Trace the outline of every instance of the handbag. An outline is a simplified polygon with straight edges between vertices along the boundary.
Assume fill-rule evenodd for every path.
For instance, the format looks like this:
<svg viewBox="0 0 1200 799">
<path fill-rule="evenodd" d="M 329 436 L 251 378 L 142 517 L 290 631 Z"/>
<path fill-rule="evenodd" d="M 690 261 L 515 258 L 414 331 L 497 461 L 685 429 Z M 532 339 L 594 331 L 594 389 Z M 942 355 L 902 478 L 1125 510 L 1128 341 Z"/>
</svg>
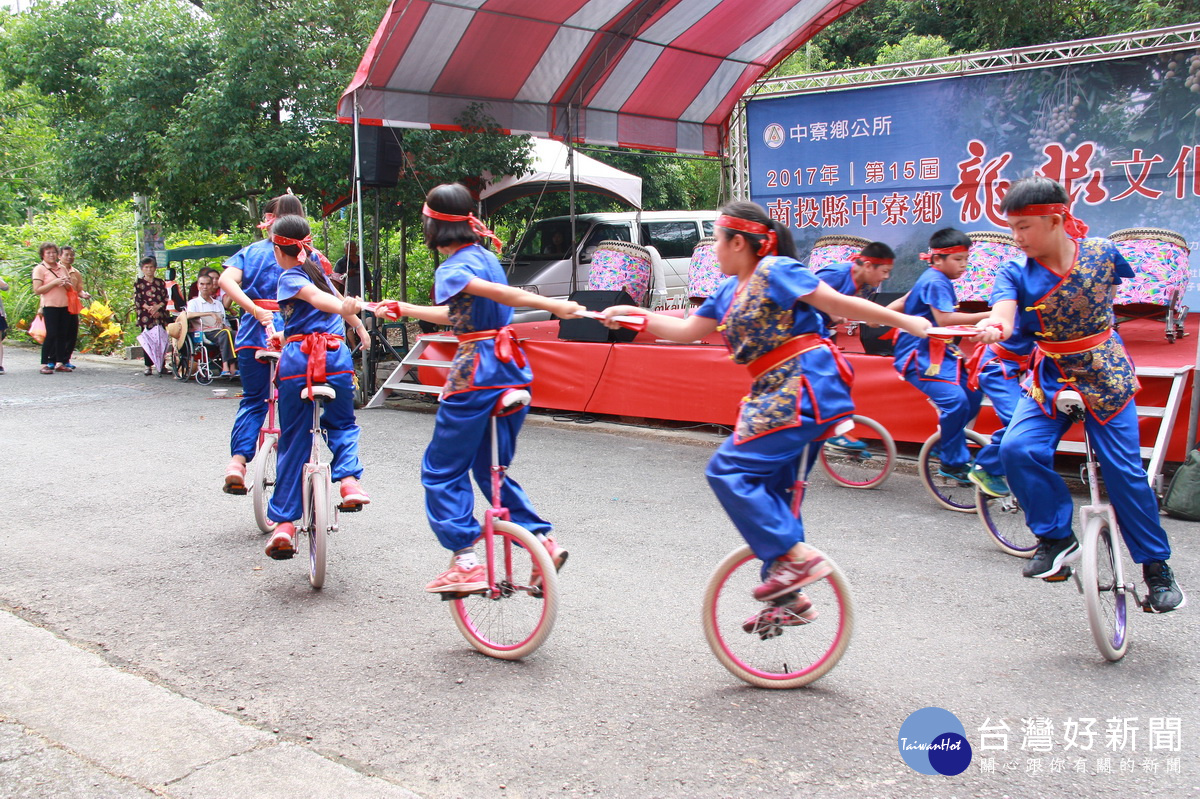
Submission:
<svg viewBox="0 0 1200 799">
<path fill-rule="evenodd" d="M 79 315 L 82 310 L 82 304 L 78 292 L 72 287 L 67 287 L 67 309 L 70 314 L 75 315 Z"/>
<path fill-rule="evenodd" d="M 1194 449 L 1189 452 L 1185 461 L 1175 473 L 1164 497 L 1162 507 L 1169 517 L 1192 521 L 1200 521 L 1200 450 Z"/>
<path fill-rule="evenodd" d="M 39 312 L 31 322 L 27 332 L 31 339 L 38 343 L 43 343 L 46 335 L 46 328 L 43 315 Z"/>
</svg>

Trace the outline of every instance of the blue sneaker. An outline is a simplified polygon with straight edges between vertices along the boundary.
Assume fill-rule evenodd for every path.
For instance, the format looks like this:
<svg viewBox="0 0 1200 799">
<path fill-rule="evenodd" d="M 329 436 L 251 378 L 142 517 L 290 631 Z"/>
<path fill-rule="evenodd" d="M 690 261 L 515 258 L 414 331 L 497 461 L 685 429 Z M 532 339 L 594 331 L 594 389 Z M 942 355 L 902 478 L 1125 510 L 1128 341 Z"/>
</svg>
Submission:
<svg viewBox="0 0 1200 799">
<path fill-rule="evenodd" d="M 839 449 L 848 451 L 854 453 L 859 453 L 867 451 L 867 444 L 862 441 L 854 439 L 844 435 L 840 435 L 829 438 L 825 442 L 826 445 Z"/>
<path fill-rule="evenodd" d="M 939 466 L 937 475 L 943 478 L 957 482 L 960 486 L 968 486 L 972 485 L 968 475 L 968 468 L 965 466 L 952 467 L 943 464 Z"/>
<path fill-rule="evenodd" d="M 1010 495 L 1010 490 L 1004 477 L 991 474 L 976 465 L 969 470 L 967 475 L 970 482 L 974 484 L 984 493 L 992 497 L 1001 498 Z"/>
</svg>

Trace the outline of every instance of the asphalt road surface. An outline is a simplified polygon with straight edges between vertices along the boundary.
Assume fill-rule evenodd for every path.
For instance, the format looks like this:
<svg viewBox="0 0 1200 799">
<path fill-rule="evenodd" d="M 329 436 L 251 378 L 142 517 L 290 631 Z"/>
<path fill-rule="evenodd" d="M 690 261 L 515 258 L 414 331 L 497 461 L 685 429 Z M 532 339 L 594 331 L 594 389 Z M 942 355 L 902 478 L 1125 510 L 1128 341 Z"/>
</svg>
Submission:
<svg viewBox="0 0 1200 799">
<path fill-rule="evenodd" d="M 720 436 L 530 416 L 513 470 L 572 553 L 559 581 L 564 600 L 548 643 L 524 662 L 500 662 L 475 653 L 458 634 L 444 604 L 421 590 L 448 560 L 425 522 L 417 468 L 433 426 L 432 404 L 359 412 L 369 509 L 343 519 L 331 543 L 326 588 L 309 588 L 305 560 L 267 560 L 248 499 L 219 492 L 235 403 L 195 384 L 142 376 L 140 364 L 83 358 L 76 374 L 37 375 L 36 352 L 9 347 L 0 383 L 0 509 L 0 608 L 104 659 L 108 667 L 161 686 L 243 725 L 425 797 L 1053 797 L 1200 796 L 1200 525 L 1164 519 L 1176 551 L 1172 564 L 1193 605 L 1169 616 L 1133 615 L 1130 652 L 1120 664 L 1105 663 L 1094 649 L 1076 588 L 1021 579 L 1020 562 L 988 544 L 975 517 L 937 509 L 911 472 L 898 472 L 878 491 L 851 491 L 816 478 L 804 511 L 810 540 L 835 557 L 851 581 L 859 611 L 854 639 L 839 666 L 813 686 L 788 692 L 749 688 L 724 670 L 705 645 L 698 612 L 704 584 L 717 560 L 741 542 L 702 480 L 703 467 Z M 974 755 L 958 776 L 923 775 L 906 766 L 896 742 L 902 722 L 926 705 L 944 708 L 959 718 Z M 0 756 L 0 778 L 37 782 L 46 760 Z M 7 714 L 0 694 L 0 720 L 25 736 L 40 733 Z M 115 795 L 144 795 L 127 780 Z M 67 795 L 50 788 L 21 795 Z"/>
</svg>

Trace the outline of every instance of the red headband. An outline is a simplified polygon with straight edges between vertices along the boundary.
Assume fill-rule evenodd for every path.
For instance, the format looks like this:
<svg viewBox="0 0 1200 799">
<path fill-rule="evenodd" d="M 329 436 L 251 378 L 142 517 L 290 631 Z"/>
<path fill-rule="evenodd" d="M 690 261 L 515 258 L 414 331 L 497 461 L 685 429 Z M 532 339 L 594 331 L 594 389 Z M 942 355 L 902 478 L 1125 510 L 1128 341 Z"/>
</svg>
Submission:
<svg viewBox="0 0 1200 799">
<path fill-rule="evenodd" d="M 936 255 L 945 255 L 969 252 L 970 247 L 962 245 L 942 248 L 932 248 L 927 252 L 920 253 L 919 256 L 921 260 L 932 262 L 932 258 Z"/>
<path fill-rule="evenodd" d="M 894 258 L 881 258 L 864 255 L 861 253 L 855 256 L 856 259 L 864 261 L 873 265 L 889 265 L 894 264 Z"/>
<path fill-rule="evenodd" d="M 462 215 L 450 214 L 436 211 L 424 204 L 422 210 L 423 215 L 439 221 L 454 222 L 468 222 L 472 231 L 480 237 L 491 240 L 498 252 L 503 248 L 503 242 L 473 214 Z"/>
<path fill-rule="evenodd" d="M 1072 215 L 1068 206 L 1062 203 L 1054 203 L 1052 204 L 1038 204 L 1028 205 L 1021 208 L 1007 211 L 1007 216 L 1041 216 L 1062 215 L 1065 232 L 1073 238 L 1081 238 L 1085 237 L 1089 229 L 1088 225 Z"/>
<path fill-rule="evenodd" d="M 308 259 L 311 252 L 312 239 L 311 234 L 302 239 L 294 239 L 278 234 L 272 234 L 271 239 L 272 243 L 280 247 L 289 246 L 297 246 L 301 249 L 297 256 L 301 263 L 305 263 Z"/>
<path fill-rule="evenodd" d="M 256 226 L 261 230 L 266 230 L 273 224 L 276 219 L 276 215 L 272 213 L 266 213 L 263 218 L 263 221 Z"/>
<path fill-rule="evenodd" d="M 777 253 L 777 235 L 773 229 L 764 224 L 723 214 L 715 221 L 717 226 L 749 234 L 765 236 L 765 239 L 760 246 L 757 253 L 760 257 Z"/>
</svg>

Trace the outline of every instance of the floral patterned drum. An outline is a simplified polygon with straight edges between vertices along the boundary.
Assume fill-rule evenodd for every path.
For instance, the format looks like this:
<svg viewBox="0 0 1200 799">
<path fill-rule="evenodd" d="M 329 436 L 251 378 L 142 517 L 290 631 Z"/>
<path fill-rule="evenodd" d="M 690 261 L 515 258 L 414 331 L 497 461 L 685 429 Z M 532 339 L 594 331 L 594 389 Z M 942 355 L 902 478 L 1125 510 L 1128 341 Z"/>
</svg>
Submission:
<svg viewBox="0 0 1200 799">
<path fill-rule="evenodd" d="M 606 240 L 600 242 L 593 254 L 587 285 L 587 290 L 625 290 L 640 305 L 644 304 L 649 288 L 651 273 L 651 258 L 648 250 L 641 245 L 620 241 Z"/>
<path fill-rule="evenodd" d="M 1012 234 L 1000 231 L 980 231 L 967 234 L 972 242 L 968 257 L 967 269 L 962 276 L 955 281 L 954 285 L 956 296 L 959 302 L 980 302 L 990 305 L 993 286 L 996 272 L 1001 265 L 1009 260 L 1023 255 L 1022 251 L 1016 247 Z"/>
<path fill-rule="evenodd" d="M 1119 284 L 1114 305 L 1150 304 L 1169 308 L 1182 297 L 1189 280 L 1189 249 L 1185 238 L 1178 233 L 1169 230 L 1153 228 L 1132 228 L 1116 231 L 1108 236 L 1133 268 L 1136 276 Z"/>
<path fill-rule="evenodd" d="M 714 246 L 716 238 L 710 237 L 703 237 L 695 247 L 689 264 L 688 275 L 688 298 L 699 300 L 712 296 L 716 291 L 719 285 L 728 277 L 721 272 L 716 259 Z"/>
<path fill-rule="evenodd" d="M 830 234 L 818 238 L 814 244 L 807 263 L 808 268 L 814 272 L 826 267 L 847 262 L 860 253 L 870 240 L 859 236 L 839 234 Z"/>
</svg>

